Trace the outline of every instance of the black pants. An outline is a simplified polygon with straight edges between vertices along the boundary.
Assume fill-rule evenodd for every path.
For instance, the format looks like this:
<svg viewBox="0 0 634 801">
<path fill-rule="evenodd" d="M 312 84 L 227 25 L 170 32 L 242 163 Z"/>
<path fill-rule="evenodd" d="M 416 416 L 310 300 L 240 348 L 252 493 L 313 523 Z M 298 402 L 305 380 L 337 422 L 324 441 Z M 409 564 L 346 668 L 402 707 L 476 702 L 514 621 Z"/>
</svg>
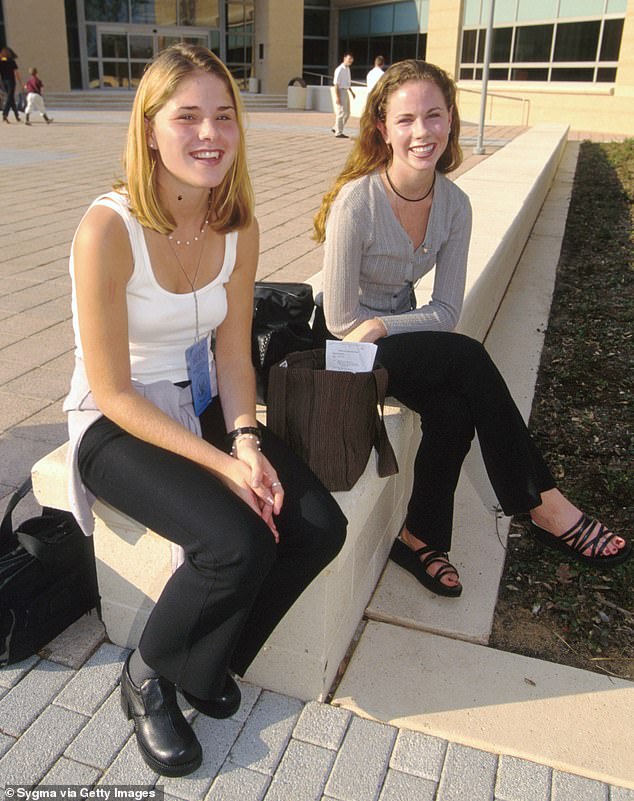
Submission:
<svg viewBox="0 0 634 801">
<path fill-rule="evenodd" d="M 377 358 L 389 372 L 388 393 L 420 415 L 423 437 L 415 460 L 413 489 L 406 520 L 407 527 L 416 537 L 442 551 L 450 550 L 453 521 L 454 494 L 463 462 L 477 431 L 486 469 L 497 497 L 506 515 L 525 512 L 541 503 L 540 493 L 555 486 L 555 482 L 533 441 L 501 375 L 481 343 L 463 335 L 441 332 L 415 332 L 390 336 L 379 340 Z"/>
<path fill-rule="evenodd" d="M 220 694 L 228 667 L 242 676 L 278 622 L 311 581 L 339 552 L 345 539 L 346 520 L 334 499 L 307 467 L 271 432 L 263 430 L 262 449 L 277 471 L 286 493 L 283 508 L 276 522 L 281 537 L 278 545 L 263 520 L 208 471 L 188 460 L 129 435 L 105 417 L 100 419 L 85 433 L 79 452 L 79 468 L 84 483 L 94 494 L 167 539 L 184 547 L 185 561 L 169 579 L 146 624 L 139 646 L 143 660 L 161 675 L 199 698 L 210 698 Z M 226 433 L 218 400 L 201 417 L 204 438 L 222 448 Z"/>
<path fill-rule="evenodd" d="M 18 117 L 18 111 L 15 99 L 16 82 L 6 79 L 2 81 L 3 89 L 6 96 L 2 112 L 3 118 L 7 118 L 10 110 L 12 110 L 17 120 Z"/>
</svg>

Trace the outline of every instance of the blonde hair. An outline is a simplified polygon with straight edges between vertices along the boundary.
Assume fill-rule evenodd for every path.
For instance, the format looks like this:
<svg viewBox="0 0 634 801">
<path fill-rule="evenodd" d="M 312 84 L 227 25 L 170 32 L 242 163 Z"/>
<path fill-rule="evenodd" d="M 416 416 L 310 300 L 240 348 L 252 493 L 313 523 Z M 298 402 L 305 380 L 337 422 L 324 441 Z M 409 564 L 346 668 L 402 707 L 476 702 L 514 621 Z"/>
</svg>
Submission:
<svg viewBox="0 0 634 801">
<path fill-rule="evenodd" d="M 180 42 L 164 50 L 147 67 L 137 89 L 131 115 L 124 158 L 125 180 L 116 182 L 114 189 L 127 193 L 131 211 L 141 224 L 160 233 L 170 233 L 175 227 L 175 221 L 162 205 L 158 193 L 156 170 L 158 153 L 149 147 L 147 127 L 179 87 L 182 82 L 197 71 L 204 71 L 219 78 L 225 85 L 235 107 L 239 134 L 239 140 L 236 155 L 231 167 L 219 185 L 210 189 L 210 206 L 213 212 L 210 225 L 221 233 L 247 226 L 253 219 L 254 200 L 252 187 L 247 168 L 245 138 L 242 120 L 243 109 L 239 91 L 227 67 L 207 48 Z"/>
<path fill-rule="evenodd" d="M 435 65 L 419 60 L 409 59 L 392 64 L 384 73 L 369 94 L 364 112 L 361 117 L 359 135 L 341 173 L 328 193 L 324 196 L 320 209 L 314 219 L 314 238 L 319 242 L 324 242 L 326 222 L 332 204 L 343 186 L 347 183 L 389 165 L 392 159 L 392 148 L 386 143 L 377 124 L 385 121 L 388 102 L 392 93 L 405 83 L 411 81 L 432 81 L 442 93 L 447 107 L 452 113 L 448 143 L 435 168 L 442 173 L 447 173 L 457 168 L 462 161 L 462 152 L 459 144 L 460 120 L 456 104 L 456 84 L 445 71 Z"/>
</svg>

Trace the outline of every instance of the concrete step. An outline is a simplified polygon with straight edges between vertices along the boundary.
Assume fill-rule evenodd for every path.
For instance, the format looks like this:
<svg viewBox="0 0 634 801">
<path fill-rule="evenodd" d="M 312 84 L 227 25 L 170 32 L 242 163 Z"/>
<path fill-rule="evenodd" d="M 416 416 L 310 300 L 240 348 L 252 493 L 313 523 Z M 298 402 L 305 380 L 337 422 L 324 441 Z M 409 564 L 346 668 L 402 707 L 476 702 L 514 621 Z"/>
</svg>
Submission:
<svg viewBox="0 0 634 801">
<path fill-rule="evenodd" d="M 631 727 L 634 716 L 634 683 L 627 681 L 406 628 L 370 621 L 331 703 L 365 717 L 493 753 L 509 755 L 600 781 L 634 789 L 634 764 L 631 745 Z M 550 782 L 546 770 L 535 767 L 545 785 L 539 793 L 536 785 L 522 799 L 551 798 L 545 791 Z M 590 796 L 566 795 L 567 799 L 589 800 Z M 492 797 L 474 792 L 472 798 Z M 608 797 L 597 792 L 593 799 Z"/>
<path fill-rule="evenodd" d="M 47 92 L 45 98 L 46 105 L 52 109 L 71 109 L 80 108 L 84 110 L 130 110 L 134 97 L 134 92 L 123 90 L 76 90 L 68 93 L 54 92 Z M 287 98 L 285 94 L 255 94 L 242 92 L 241 96 L 246 110 L 252 110 L 265 109 L 270 110 L 278 108 L 284 110 L 287 106 Z"/>
</svg>

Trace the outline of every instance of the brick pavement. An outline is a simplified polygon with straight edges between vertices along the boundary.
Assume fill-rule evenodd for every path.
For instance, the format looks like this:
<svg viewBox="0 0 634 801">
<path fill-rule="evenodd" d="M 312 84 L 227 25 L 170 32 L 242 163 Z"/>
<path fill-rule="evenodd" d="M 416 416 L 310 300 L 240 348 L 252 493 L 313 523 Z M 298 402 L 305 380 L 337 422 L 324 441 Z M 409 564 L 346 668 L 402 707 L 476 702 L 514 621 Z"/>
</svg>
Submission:
<svg viewBox="0 0 634 801">
<path fill-rule="evenodd" d="M 243 705 L 232 719 L 217 722 L 189 711 L 205 752 L 203 766 L 189 778 L 171 779 L 158 778 L 140 759 L 129 724 L 120 712 L 117 684 L 125 651 L 103 640 L 97 621 L 88 619 L 89 634 L 66 635 L 56 650 L 0 671 L 0 799 L 8 797 L 7 785 L 81 785 L 105 788 L 123 784 L 163 787 L 167 797 L 189 801 L 320 801 L 571 801 L 634 801 L 634 790 L 618 788 L 505 755 L 492 754 L 435 737 L 360 718 L 328 704 L 306 703 L 243 683 Z M 33 462 L 66 439 L 61 404 L 73 364 L 67 260 L 72 233 L 88 203 L 120 173 L 119 159 L 125 135 L 125 113 L 60 111 L 54 125 L 2 126 L 0 186 L 4 201 L 0 237 L 0 379 L 0 498 L 5 499 L 28 473 Z M 349 150 L 350 141 L 336 141 L 329 133 L 332 116 L 315 113 L 254 112 L 249 116 L 248 145 L 262 238 L 258 278 L 301 281 L 320 268 L 320 251 L 310 238 L 311 221 L 323 193 Z M 487 130 L 489 152 L 518 130 Z M 464 126 L 466 144 L 474 144 L 475 127 Z M 22 509 L 22 516 L 38 513 L 33 500 Z"/>
</svg>

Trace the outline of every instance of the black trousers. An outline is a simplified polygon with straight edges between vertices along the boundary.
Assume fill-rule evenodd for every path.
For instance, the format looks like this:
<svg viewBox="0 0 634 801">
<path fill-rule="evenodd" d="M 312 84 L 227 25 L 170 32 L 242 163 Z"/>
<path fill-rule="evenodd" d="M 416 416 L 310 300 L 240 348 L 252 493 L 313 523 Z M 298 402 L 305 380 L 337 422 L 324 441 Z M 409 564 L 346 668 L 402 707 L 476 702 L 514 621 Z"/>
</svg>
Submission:
<svg viewBox="0 0 634 801">
<path fill-rule="evenodd" d="M 331 495 L 306 466 L 270 431 L 263 429 L 262 449 L 275 467 L 286 492 L 283 508 L 276 522 L 281 537 L 278 545 L 263 520 L 208 471 L 188 460 L 129 435 L 105 417 L 100 419 L 84 434 L 79 453 L 79 468 L 84 483 L 95 495 L 184 549 L 185 561 L 169 579 L 146 624 L 139 646 L 143 660 L 161 675 L 199 698 L 212 698 L 221 692 L 228 667 L 242 676 L 278 622 L 311 581 L 339 552 L 345 539 L 346 519 Z M 204 438 L 222 448 L 226 431 L 219 402 L 215 401 L 201 417 Z"/>
<path fill-rule="evenodd" d="M 13 110 L 16 120 L 18 116 L 18 111 L 15 99 L 16 82 L 6 79 L 2 81 L 3 89 L 6 96 L 2 112 L 4 118 L 8 118 L 9 111 Z"/>
<path fill-rule="evenodd" d="M 450 550 L 453 522 L 454 495 L 463 461 L 477 432 L 486 469 L 497 497 L 506 515 L 525 512 L 541 503 L 540 493 L 555 486 L 555 481 L 534 443 L 501 375 L 481 343 L 461 334 L 425 331 L 394 335 L 378 340 L 377 359 L 389 372 L 388 393 L 420 415 L 423 437 L 415 459 L 413 488 L 405 524 L 416 537 L 442 551 Z"/>
</svg>

